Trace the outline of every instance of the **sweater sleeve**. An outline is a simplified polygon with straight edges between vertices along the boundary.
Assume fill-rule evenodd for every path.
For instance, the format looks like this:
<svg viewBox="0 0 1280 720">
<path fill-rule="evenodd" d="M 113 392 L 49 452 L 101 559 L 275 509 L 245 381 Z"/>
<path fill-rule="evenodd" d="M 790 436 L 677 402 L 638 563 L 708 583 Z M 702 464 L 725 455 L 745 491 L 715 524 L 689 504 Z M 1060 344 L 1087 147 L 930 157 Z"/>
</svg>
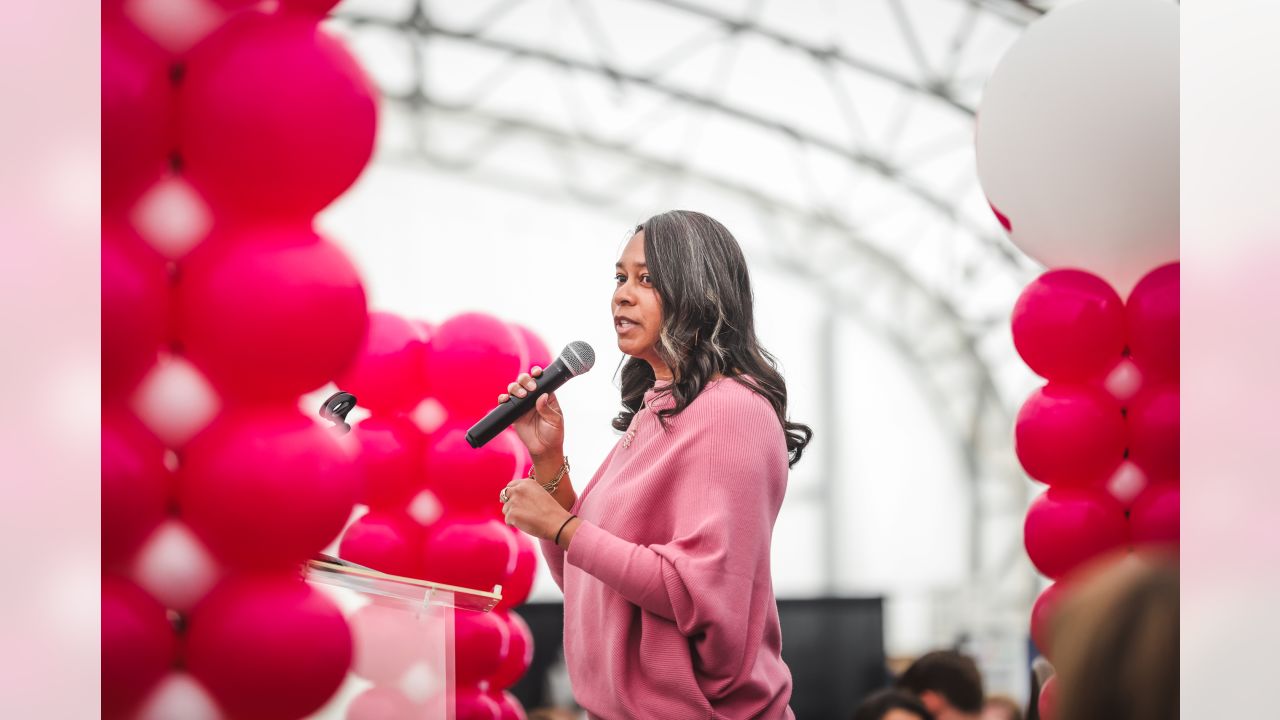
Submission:
<svg viewBox="0 0 1280 720">
<path fill-rule="evenodd" d="M 713 403 L 685 431 L 691 440 L 679 455 L 683 468 L 670 496 L 670 511 L 675 515 L 675 535 L 670 542 L 646 546 L 629 542 L 585 521 L 576 530 L 566 560 L 597 578 L 641 608 L 676 624 L 681 633 L 695 642 L 701 672 L 712 681 L 706 689 L 712 697 L 726 694 L 747 677 L 761 645 L 761 636 L 772 597 L 769 558 L 772 529 L 785 489 L 787 469 L 785 439 L 777 419 L 766 402 Z"/>
</svg>

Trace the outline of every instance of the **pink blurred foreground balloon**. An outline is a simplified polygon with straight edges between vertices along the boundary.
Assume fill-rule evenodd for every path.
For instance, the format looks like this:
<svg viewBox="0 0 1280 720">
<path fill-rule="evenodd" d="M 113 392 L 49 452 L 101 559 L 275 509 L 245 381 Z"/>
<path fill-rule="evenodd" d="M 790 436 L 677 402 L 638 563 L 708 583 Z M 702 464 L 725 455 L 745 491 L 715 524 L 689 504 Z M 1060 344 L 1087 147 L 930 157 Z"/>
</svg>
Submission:
<svg viewBox="0 0 1280 720">
<path fill-rule="evenodd" d="M 1178 382 L 1180 363 L 1180 263 L 1169 263 L 1150 272 L 1135 286 L 1126 303 L 1130 349 L 1134 360 L 1149 374 L 1171 382 Z"/>
<path fill-rule="evenodd" d="M 431 581 L 490 592 L 495 585 L 504 584 L 509 576 L 515 571 L 519 547 L 505 524 L 497 520 L 474 521 L 445 519 L 430 528 L 425 544 L 424 565 L 425 577 Z"/>
<path fill-rule="evenodd" d="M 465 688 L 460 686 L 457 691 L 455 706 L 455 720 L 504 720 L 502 707 L 492 694 L 473 687 Z"/>
<path fill-rule="evenodd" d="M 1127 545 L 1129 538 L 1128 524 L 1121 506 L 1106 492 L 1065 487 L 1052 487 L 1033 501 L 1026 515 L 1024 526 L 1025 547 L 1034 566 L 1047 577 L 1057 579 L 1091 559 L 1111 550 Z"/>
<path fill-rule="evenodd" d="M 172 667 L 177 655 L 177 640 L 163 607 L 133 583 L 111 575 L 103 575 L 101 602 L 102 654 L 102 708 L 104 718 L 125 717 Z"/>
<path fill-rule="evenodd" d="M 245 234 L 223 235 L 209 240 L 182 263 L 178 292 L 180 338 L 186 353 L 224 395 L 243 403 L 291 400 L 334 379 L 350 362 L 360 345 L 367 323 L 365 294 L 357 270 L 339 248 L 305 229 L 264 229 Z"/>
<path fill-rule="evenodd" d="M 1032 478 L 1054 486 L 1088 486 L 1104 482 L 1123 459 L 1126 437 L 1125 423 L 1119 406 L 1113 398 L 1091 387 L 1049 384 L 1034 392 L 1022 407 L 1016 419 L 1015 434 L 1015 449 L 1022 466 Z"/>
<path fill-rule="evenodd" d="M 543 340 L 530 329 L 520 324 L 513 323 L 512 325 L 523 340 L 525 344 L 526 367 L 523 369 L 526 371 L 534 366 L 538 366 L 545 369 L 555 358 Z"/>
<path fill-rule="evenodd" d="M 307 14 L 318 17 L 322 17 L 328 14 L 341 0 L 282 0 L 281 5 L 281 9 L 287 12 L 296 12 L 302 14 Z"/>
<path fill-rule="evenodd" d="M 308 559 L 328 544 L 342 530 L 356 499 L 358 481 L 354 467 L 331 433 L 291 407 L 230 414 L 222 417 L 187 446 L 180 475 L 179 500 L 182 516 L 217 556 L 236 567 L 287 567 Z"/>
<path fill-rule="evenodd" d="M 273 16 L 249 11 L 236 17 L 190 52 L 182 85 L 180 141 L 187 175 L 210 199 L 219 213 L 237 218 L 306 221 L 345 191 L 365 167 L 372 152 L 376 122 L 376 94 L 365 74 L 341 41 L 316 25 L 315 18 L 288 14 Z"/>
<path fill-rule="evenodd" d="M 1069 591 L 1067 586 L 1061 580 L 1048 586 L 1039 594 L 1032 607 L 1030 621 L 1031 637 L 1037 649 L 1046 657 L 1052 659 L 1052 642 L 1054 615 L 1064 595 Z"/>
<path fill-rule="evenodd" d="M 499 610 L 508 610 L 522 604 L 528 599 L 537 572 L 539 552 L 535 545 L 535 541 L 528 535 L 512 527 L 511 532 L 518 546 L 515 568 L 508 576 L 503 586 L 502 599 L 495 608 Z"/>
<path fill-rule="evenodd" d="M 497 692 L 490 689 L 490 694 L 498 704 L 500 708 L 500 720 L 527 720 L 527 716 L 522 705 L 519 701 L 512 693 L 505 691 Z"/>
<path fill-rule="evenodd" d="M 1153 485 L 1142 493 L 1134 502 L 1129 519 L 1132 542 L 1135 548 L 1162 548 L 1176 550 L 1180 543 L 1180 489 L 1175 485 Z"/>
<path fill-rule="evenodd" d="M 495 517 L 501 510 L 499 496 L 503 488 L 517 475 L 519 458 L 508 435 L 504 433 L 480 448 L 472 448 L 465 440 L 465 427 L 448 426 L 436 432 L 425 456 L 425 468 L 428 485 L 449 514 L 472 517 Z"/>
<path fill-rule="evenodd" d="M 421 720 L 424 716 L 423 708 L 416 705 L 395 687 L 375 686 L 367 689 L 355 698 L 347 709 L 346 720 Z"/>
<path fill-rule="evenodd" d="M 1141 467 L 1149 479 L 1155 482 L 1178 482 L 1180 475 L 1180 396 L 1177 386 L 1163 386 L 1141 394 L 1129 407 L 1127 419 L 1129 434 L 1129 459 Z"/>
<path fill-rule="evenodd" d="M 421 621 L 404 608 L 374 603 L 361 607 L 349 618 L 355 645 L 353 672 L 377 685 L 398 685 L 410 667 L 429 659 L 435 652 L 427 635 L 422 632 Z"/>
<path fill-rule="evenodd" d="M 1120 358 L 1125 345 L 1125 311 L 1123 301 L 1111 286 L 1096 276 L 1079 270 L 1059 269 L 1044 273 L 1025 288 L 1012 311 L 1012 328 L 1015 347 L 1028 366 L 1042 377 L 1057 382 L 1073 382 L 1086 380 L 1106 370 Z"/>
<path fill-rule="evenodd" d="M 365 336 L 351 364 L 336 381 L 340 388 L 357 396 L 359 405 L 376 413 L 391 414 L 411 410 L 426 397 L 427 346 L 418 328 L 411 322 L 391 313 L 371 311 Z"/>
<path fill-rule="evenodd" d="M 101 194 L 104 211 L 114 209 L 123 215 L 134 200 L 160 173 L 167 163 L 174 144 L 174 88 L 171 82 L 168 58 L 128 21 L 118 18 L 103 24 L 101 39 Z"/>
<path fill-rule="evenodd" d="M 338 553 L 341 558 L 390 574 L 408 577 L 422 577 L 422 529 L 406 515 L 387 512 L 372 512 L 361 517 L 349 526 L 343 534 Z"/>
<path fill-rule="evenodd" d="M 186 656 L 188 670 L 209 689 L 229 715 L 243 720 L 301 718 L 319 709 L 342 684 L 352 660 L 352 637 L 342 613 L 330 600 L 295 576 L 233 578 L 220 585 L 192 613 L 188 632 Z"/>
<path fill-rule="evenodd" d="M 527 672 L 532 660 L 534 648 L 531 630 L 523 618 L 514 612 L 500 612 L 499 616 L 507 623 L 509 638 L 509 648 L 498 668 L 490 676 L 490 688 L 499 690 L 511 687 Z"/>
<path fill-rule="evenodd" d="M 165 448 L 139 421 L 125 410 L 104 414 L 101 431 L 101 536 L 103 565 L 108 566 L 128 562 L 147 537 L 168 515 L 171 487 L 170 473 L 164 463 Z"/>
<path fill-rule="evenodd" d="M 171 294 L 165 261 L 132 231 L 123 225 L 106 221 L 103 225 L 101 249 L 101 354 L 102 388 L 105 396 L 125 397 L 155 363 L 160 347 L 169 337 Z"/>
<path fill-rule="evenodd" d="M 509 324 L 495 317 L 480 313 L 469 313 L 456 316 L 438 326 L 431 342 L 432 392 L 448 411 L 451 424 L 469 427 L 497 405 L 497 397 L 521 372 L 526 371 L 523 343 Z"/>
<path fill-rule="evenodd" d="M 406 418 L 394 416 L 373 416 L 354 425 L 352 433 L 359 445 L 357 463 L 363 478 L 363 502 L 374 509 L 402 510 L 424 486 L 424 458 L 426 438 L 414 423 Z"/>
</svg>

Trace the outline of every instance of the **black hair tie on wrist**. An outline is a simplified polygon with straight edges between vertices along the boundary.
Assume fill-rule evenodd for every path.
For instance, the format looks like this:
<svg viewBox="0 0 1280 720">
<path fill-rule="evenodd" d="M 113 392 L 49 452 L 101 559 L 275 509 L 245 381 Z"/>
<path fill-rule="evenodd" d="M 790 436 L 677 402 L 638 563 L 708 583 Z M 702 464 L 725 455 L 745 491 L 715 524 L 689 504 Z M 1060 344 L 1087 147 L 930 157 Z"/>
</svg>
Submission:
<svg viewBox="0 0 1280 720">
<path fill-rule="evenodd" d="M 569 518 L 564 522 L 557 533 L 555 537 L 554 543 L 558 545 L 560 537 L 563 531 L 570 521 L 578 517 L 577 515 L 571 514 Z"/>
</svg>

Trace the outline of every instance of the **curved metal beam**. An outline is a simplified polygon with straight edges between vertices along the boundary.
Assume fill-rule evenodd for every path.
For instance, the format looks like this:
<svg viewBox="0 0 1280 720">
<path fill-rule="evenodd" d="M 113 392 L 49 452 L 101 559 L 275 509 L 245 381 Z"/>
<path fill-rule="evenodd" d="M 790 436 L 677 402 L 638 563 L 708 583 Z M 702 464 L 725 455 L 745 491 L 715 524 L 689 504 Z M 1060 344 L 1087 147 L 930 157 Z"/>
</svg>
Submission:
<svg viewBox="0 0 1280 720">
<path fill-rule="evenodd" d="M 629 73 L 563 55 L 549 50 L 486 37 L 474 31 L 457 31 L 437 25 L 423 14 L 419 13 L 406 21 L 393 21 L 383 18 L 348 15 L 340 16 L 356 27 L 371 26 L 417 32 L 425 38 L 434 35 L 464 41 L 518 58 L 535 60 L 563 68 L 597 75 L 613 81 L 642 87 L 676 101 L 701 108 L 789 138 L 799 143 L 823 150 L 880 175 L 912 196 L 942 217 L 960 226 L 1011 266 L 1021 268 L 1022 259 L 1008 244 L 957 210 L 955 206 L 926 188 L 910 180 L 897 171 L 891 163 L 875 155 L 850 149 L 838 143 L 811 134 L 782 121 L 764 117 L 745 109 L 668 85 L 650 76 Z M 384 92 L 384 96 L 406 102 L 413 102 L 421 87 L 408 94 L 392 94 Z"/>
<path fill-rule="evenodd" d="M 999 398 L 999 392 L 987 365 L 977 350 L 977 341 L 967 329 L 965 319 L 950 301 L 920 283 L 907 268 L 883 250 L 861 238 L 855 229 L 827 214 L 796 206 L 768 195 L 750 186 L 701 173 L 665 159 L 638 152 L 619 143 L 584 133 L 571 134 L 561 129 L 520 117 L 504 115 L 470 107 L 444 104 L 429 99 L 424 106 L 402 99 L 390 98 L 411 113 L 427 110 L 437 110 L 465 116 L 491 124 L 503 134 L 515 132 L 538 136 L 556 145 L 580 144 L 596 150 L 621 154 L 656 173 L 682 172 L 702 183 L 741 198 L 753 205 L 831 229 L 844 238 L 846 247 L 874 265 L 901 286 L 918 295 L 961 340 L 961 352 L 974 367 L 978 391 L 986 397 Z M 914 340 L 896 331 L 892 322 L 874 319 L 873 327 L 883 332 L 890 342 L 921 370 L 926 364 L 925 359 L 917 355 Z M 604 192 L 596 193 L 580 188 L 565 187 L 564 193 L 592 207 L 616 206 L 620 203 L 616 195 Z M 424 148 L 415 152 L 427 154 L 433 163 L 455 172 L 465 172 L 475 167 L 481 159 L 474 156 L 461 160 L 428 153 Z M 930 381 L 931 398 L 941 405 L 949 389 L 937 387 Z M 787 263 L 779 258 L 770 258 L 781 267 Z M 961 437 L 967 429 L 957 427 L 954 431 Z M 853 309 L 856 305 L 846 299 L 842 304 Z M 802 265 L 790 263 L 791 270 L 799 270 Z M 807 276 L 812 280 L 816 275 L 810 271 Z M 962 444 L 972 438 L 964 436 Z M 873 319 L 864 313 L 864 319 Z"/>
</svg>

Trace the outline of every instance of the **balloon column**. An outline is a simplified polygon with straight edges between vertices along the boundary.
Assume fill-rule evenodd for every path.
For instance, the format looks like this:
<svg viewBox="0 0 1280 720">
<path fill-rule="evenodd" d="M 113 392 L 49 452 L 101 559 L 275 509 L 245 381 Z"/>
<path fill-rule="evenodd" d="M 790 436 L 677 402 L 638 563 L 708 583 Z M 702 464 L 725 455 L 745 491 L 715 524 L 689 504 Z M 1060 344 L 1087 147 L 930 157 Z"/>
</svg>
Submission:
<svg viewBox="0 0 1280 720">
<path fill-rule="evenodd" d="M 1049 487 L 1031 503 L 1025 522 L 1025 547 L 1034 566 L 1053 581 L 1034 603 L 1030 630 L 1037 648 L 1052 660 L 1051 618 L 1063 594 L 1070 591 L 1072 572 L 1099 556 L 1155 548 L 1177 552 L 1179 513 L 1178 70 L 1179 8 L 1168 0 L 1086 0 L 1054 9 L 1032 25 L 1006 54 L 987 83 L 977 117 L 976 154 L 979 175 L 993 212 L 1018 248 L 1051 269 L 1025 288 L 1012 313 L 1013 342 L 1025 363 L 1048 383 L 1033 393 L 1017 415 L 1014 446 L 1026 474 Z M 1052 684 L 1041 698 L 1042 712 L 1052 712 Z"/>
<path fill-rule="evenodd" d="M 187 3 L 189 13 L 148 3 L 104 3 L 102 36 L 103 562 L 103 704 L 105 717 L 178 717 L 301 718 L 314 712 L 340 687 L 352 662 L 352 635 L 339 608 L 300 579 L 297 567 L 341 533 L 359 493 L 359 476 L 354 461 L 332 433 L 298 410 L 298 397 L 333 380 L 354 358 L 369 324 L 361 278 L 343 252 L 313 230 L 312 217 L 351 185 L 371 157 L 377 105 L 372 86 L 343 43 L 317 25 L 332 2 L 285 2 L 269 12 L 246 2 Z"/>
<path fill-rule="evenodd" d="M 532 637 L 526 624 L 511 608 L 524 602 L 533 586 L 537 551 L 530 537 L 503 524 L 497 495 L 512 478 L 525 476 L 531 463 L 520 441 L 509 430 L 478 451 L 465 443 L 465 430 L 494 406 L 496 394 L 522 370 L 551 361 L 545 345 L 528 330 L 480 313 L 462 314 L 435 326 L 375 311 L 355 361 L 337 381 L 339 387 L 354 394 L 371 415 L 354 426 L 366 513 L 348 527 L 339 546 L 340 557 L 385 572 L 486 591 L 502 585 L 503 602 L 491 613 L 455 612 L 455 717 L 473 720 L 525 717 L 519 702 L 507 690 L 527 670 L 532 658 Z M 392 611 L 373 605 L 362 608 L 352 620 L 357 645 L 354 672 L 373 684 L 348 709 L 348 720 L 418 717 L 435 697 L 420 671 L 425 659 L 412 638 L 398 636 Z"/>
</svg>

